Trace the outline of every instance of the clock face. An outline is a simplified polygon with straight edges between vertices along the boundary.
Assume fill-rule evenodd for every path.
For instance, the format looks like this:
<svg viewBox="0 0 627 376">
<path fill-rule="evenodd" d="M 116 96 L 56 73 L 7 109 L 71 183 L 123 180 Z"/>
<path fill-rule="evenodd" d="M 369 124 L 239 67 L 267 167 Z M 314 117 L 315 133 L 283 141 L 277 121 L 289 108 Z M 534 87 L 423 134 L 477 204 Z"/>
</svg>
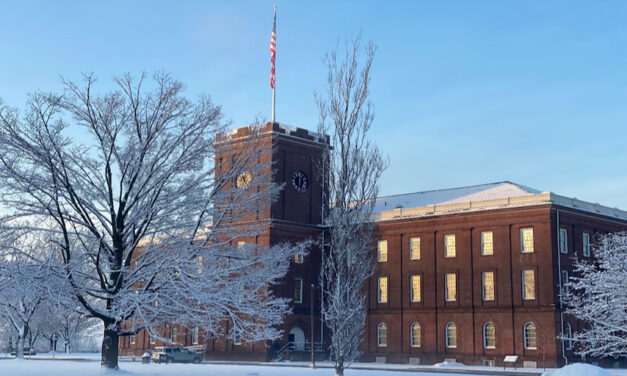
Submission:
<svg viewBox="0 0 627 376">
<path fill-rule="evenodd" d="M 296 191 L 301 192 L 305 192 L 308 188 L 309 183 L 307 175 L 302 171 L 295 171 L 292 176 L 292 184 Z"/>
<path fill-rule="evenodd" d="M 252 179 L 250 172 L 245 172 L 240 174 L 239 174 L 236 180 L 236 186 L 239 188 L 246 188 L 251 181 Z"/>
</svg>

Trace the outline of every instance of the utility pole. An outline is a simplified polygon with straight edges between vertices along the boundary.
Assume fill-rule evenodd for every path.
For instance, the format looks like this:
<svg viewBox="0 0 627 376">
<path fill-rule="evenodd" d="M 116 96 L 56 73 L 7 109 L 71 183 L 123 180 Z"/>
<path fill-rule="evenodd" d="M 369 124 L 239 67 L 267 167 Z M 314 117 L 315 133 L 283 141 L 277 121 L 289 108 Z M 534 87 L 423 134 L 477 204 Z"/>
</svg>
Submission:
<svg viewBox="0 0 627 376">
<path fill-rule="evenodd" d="M 311 328 L 310 332 L 311 342 L 311 363 L 310 368 L 316 368 L 315 363 L 315 346 L 314 323 L 314 296 L 316 287 L 312 282 L 310 285 L 310 318 Z"/>
</svg>

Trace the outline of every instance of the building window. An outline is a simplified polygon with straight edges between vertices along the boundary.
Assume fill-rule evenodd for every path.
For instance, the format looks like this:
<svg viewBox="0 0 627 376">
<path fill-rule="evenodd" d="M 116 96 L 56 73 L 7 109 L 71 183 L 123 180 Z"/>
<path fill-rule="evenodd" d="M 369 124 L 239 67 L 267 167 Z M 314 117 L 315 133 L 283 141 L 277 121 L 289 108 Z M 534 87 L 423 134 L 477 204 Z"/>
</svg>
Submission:
<svg viewBox="0 0 627 376">
<path fill-rule="evenodd" d="M 525 324 L 524 325 L 524 348 L 527 349 L 533 349 L 533 350 L 537 349 L 537 339 L 536 326 L 533 322 L 529 322 Z"/>
<path fill-rule="evenodd" d="M 198 326 L 197 326 L 192 329 L 192 344 L 194 345 L 198 345 L 199 343 L 199 330 Z"/>
<path fill-rule="evenodd" d="M 294 294 L 293 299 L 294 303 L 302 303 L 302 298 L 303 280 L 300 278 L 296 278 L 294 284 Z"/>
<path fill-rule="evenodd" d="M 421 328 L 419 323 L 415 322 L 411 324 L 410 329 L 410 343 L 411 347 L 421 347 Z"/>
<path fill-rule="evenodd" d="M 493 255 L 493 232 L 489 231 L 490 232 L 481 232 L 481 255 Z"/>
<path fill-rule="evenodd" d="M 583 233 L 583 240 L 582 238 L 583 244 L 583 256 L 586 257 L 590 257 L 590 237 L 589 233 Z"/>
<path fill-rule="evenodd" d="M 379 240 L 377 246 L 378 251 L 377 253 L 378 257 L 377 258 L 378 262 L 387 262 L 388 258 L 387 240 Z"/>
<path fill-rule="evenodd" d="M 304 255 L 301 253 L 296 253 L 294 256 L 294 263 L 301 264 L 303 263 L 304 259 Z"/>
<path fill-rule="evenodd" d="M 443 255 L 447 258 L 451 258 L 456 256 L 455 237 L 454 233 L 449 235 L 445 235 L 444 237 L 445 255 Z"/>
<path fill-rule="evenodd" d="M 388 301 L 388 278 L 386 277 L 379 277 L 378 280 L 378 302 L 381 303 L 387 303 Z"/>
<path fill-rule="evenodd" d="M 410 277 L 410 286 L 411 284 L 410 293 L 410 298 L 412 302 L 420 302 L 421 300 L 421 276 L 419 275 L 413 275 L 411 276 Z"/>
<path fill-rule="evenodd" d="M 448 322 L 445 327 L 446 343 L 446 347 L 449 348 L 456 348 L 457 346 L 457 336 L 456 325 L 452 322 Z"/>
<path fill-rule="evenodd" d="M 572 335 L 572 329 L 570 324 L 566 322 L 565 327 L 565 334 L 564 332 L 565 340 L 565 344 L 566 350 L 572 350 L 573 346 Z"/>
<path fill-rule="evenodd" d="M 483 325 L 483 340 L 484 348 L 489 349 L 495 349 L 495 327 L 493 323 L 492 322 L 488 322 Z"/>
<path fill-rule="evenodd" d="M 150 344 L 155 344 L 156 342 L 155 337 L 151 334 L 149 332 L 149 340 Z"/>
<path fill-rule="evenodd" d="M 136 335 L 131 335 L 130 338 L 129 342 L 131 343 L 129 344 L 135 344 L 136 342 Z"/>
<path fill-rule="evenodd" d="M 242 343 L 242 339 L 239 330 L 234 330 L 233 341 L 233 345 L 241 345 Z"/>
<path fill-rule="evenodd" d="M 172 325 L 170 331 L 170 339 L 172 342 L 176 342 L 177 336 L 177 331 L 176 326 Z"/>
<path fill-rule="evenodd" d="M 238 241 L 237 244 L 237 249 L 240 250 L 244 249 L 246 244 L 246 242 L 244 241 Z"/>
<path fill-rule="evenodd" d="M 448 301 L 456 301 L 456 274 L 454 273 L 446 273 L 445 276 L 445 300 Z"/>
<path fill-rule="evenodd" d="M 568 284 L 569 282 L 569 276 L 568 271 L 563 271 L 561 272 L 562 276 L 562 288 L 565 294 L 567 295 L 569 292 Z"/>
<path fill-rule="evenodd" d="M 410 239 L 410 260 L 420 260 L 421 256 L 420 244 L 420 237 L 413 237 L 411 238 Z"/>
<path fill-rule="evenodd" d="M 387 327 L 385 323 L 379 323 L 377 327 L 377 343 L 378 347 L 386 347 L 387 345 Z"/>
<path fill-rule="evenodd" d="M 535 270 L 522 270 L 522 284 L 523 300 L 535 300 Z"/>
<path fill-rule="evenodd" d="M 533 228 L 524 228 L 520 230 L 521 252 L 524 253 L 530 253 L 534 252 Z"/>
<path fill-rule="evenodd" d="M 495 283 L 494 272 L 482 272 L 482 297 L 484 301 L 495 301 Z"/>
<path fill-rule="evenodd" d="M 567 241 L 568 233 L 567 229 L 561 228 L 560 227 L 559 238 L 559 244 L 560 252 L 566 254 L 568 253 L 568 243 Z"/>
</svg>

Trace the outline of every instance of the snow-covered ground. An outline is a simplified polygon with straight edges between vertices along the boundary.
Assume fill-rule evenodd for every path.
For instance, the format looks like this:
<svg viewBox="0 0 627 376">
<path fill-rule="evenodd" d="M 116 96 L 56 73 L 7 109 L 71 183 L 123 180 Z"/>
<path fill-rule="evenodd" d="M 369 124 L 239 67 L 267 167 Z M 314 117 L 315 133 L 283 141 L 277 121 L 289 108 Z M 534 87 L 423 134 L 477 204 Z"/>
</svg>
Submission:
<svg viewBox="0 0 627 376">
<path fill-rule="evenodd" d="M 308 362 L 300 362 L 273 364 L 268 363 L 228 364 L 219 363 L 187 364 L 143 364 L 139 361 L 132 362 L 129 358 L 121 358 L 119 372 L 103 372 L 100 367 L 100 354 L 94 353 L 80 354 L 55 354 L 55 360 L 50 359 L 52 354 L 42 354 L 26 360 L 0 359 L 0 376 L 34 376 L 38 375 L 57 376 L 100 376 L 104 374 L 126 376 L 201 376 L 205 375 L 234 376 L 292 376 L 296 375 L 313 376 L 320 376 L 333 375 L 332 364 L 328 362 L 317 363 L 321 367 L 314 370 L 307 368 Z M 403 364 L 356 363 L 344 373 L 348 376 L 407 376 L 413 374 L 423 376 L 457 376 L 468 375 L 468 371 L 477 374 L 485 373 L 494 376 L 509 375 L 498 367 L 482 367 L 458 365 L 439 366 L 415 366 Z M 538 375 L 544 373 L 549 376 L 556 370 L 528 369 L 517 368 L 516 372 L 527 372 Z M 608 369 L 610 376 L 627 376 L 627 370 Z"/>
</svg>

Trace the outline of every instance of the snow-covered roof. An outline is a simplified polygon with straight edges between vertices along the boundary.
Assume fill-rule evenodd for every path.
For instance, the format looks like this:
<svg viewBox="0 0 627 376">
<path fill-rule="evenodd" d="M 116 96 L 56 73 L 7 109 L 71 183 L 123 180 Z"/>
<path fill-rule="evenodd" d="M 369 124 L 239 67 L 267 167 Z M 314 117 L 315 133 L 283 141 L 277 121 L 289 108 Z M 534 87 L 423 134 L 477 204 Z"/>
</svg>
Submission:
<svg viewBox="0 0 627 376">
<path fill-rule="evenodd" d="M 627 221 L 627 212 L 616 208 L 611 208 L 595 203 L 591 203 L 535 189 L 507 181 L 464 187 L 436 190 L 380 197 L 376 200 L 373 214 L 375 221 L 380 221 L 411 217 L 418 217 L 447 214 L 462 212 L 486 210 L 544 204 L 553 204 L 616 218 Z"/>
<path fill-rule="evenodd" d="M 429 205 L 439 205 L 478 201 L 492 200 L 511 197 L 516 197 L 529 196 L 541 193 L 541 191 L 506 181 L 465 187 L 427 191 L 396 195 L 380 197 L 376 200 L 374 211 L 375 213 L 402 208 L 412 208 L 421 207 Z"/>
</svg>

